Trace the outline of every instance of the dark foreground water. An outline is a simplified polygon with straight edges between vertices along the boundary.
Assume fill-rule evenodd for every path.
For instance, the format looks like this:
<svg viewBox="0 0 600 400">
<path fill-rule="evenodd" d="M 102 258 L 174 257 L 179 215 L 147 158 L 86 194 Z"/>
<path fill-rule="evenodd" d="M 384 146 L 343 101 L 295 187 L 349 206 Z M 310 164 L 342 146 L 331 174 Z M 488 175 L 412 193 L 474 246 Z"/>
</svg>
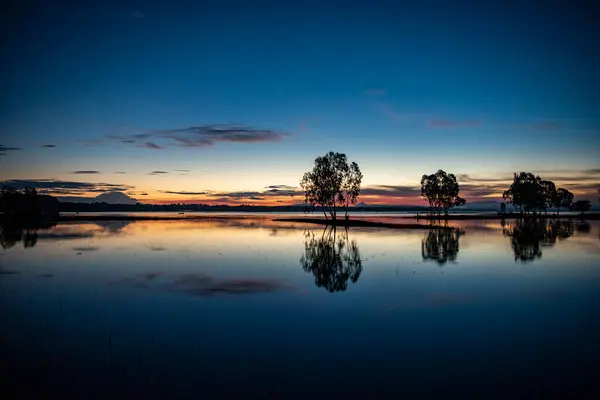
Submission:
<svg viewBox="0 0 600 400">
<path fill-rule="evenodd" d="M 271 222 L 267 217 L 205 221 L 125 222 L 61 224 L 45 231 L 2 231 L 0 259 L 0 309 L 1 367 L 0 388 L 13 397 L 76 395 L 82 398 L 112 398 L 116 395 L 142 398 L 280 397 L 284 398 L 381 397 L 400 398 L 435 395 L 521 398 L 532 395 L 577 397 L 598 395 L 600 356 L 600 224 L 563 221 L 543 223 L 457 221 L 462 233 L 446 233 L 435 230 L 405 231 L 357 229 L 330 231 L 296 224 Z"/>
</svg>

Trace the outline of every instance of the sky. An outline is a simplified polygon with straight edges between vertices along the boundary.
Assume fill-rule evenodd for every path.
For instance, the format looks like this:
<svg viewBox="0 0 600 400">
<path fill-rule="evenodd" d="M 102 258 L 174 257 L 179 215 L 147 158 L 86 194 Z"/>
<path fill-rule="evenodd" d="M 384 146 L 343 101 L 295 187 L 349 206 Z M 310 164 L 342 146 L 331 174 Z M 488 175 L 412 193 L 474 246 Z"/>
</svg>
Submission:
<svg viewBox="0 0 600 400">
<path fill-rule="evenodd" d="M 442 1 L 358 1 L 354 2 L 278 1 L 94 1 L 9 0 L 2 3 L 0 29 L 2 50 L 0 112 L 0 181 L 18 186 L 30 185 L 52 195 L 94 197 L 104 192 L 121 191 L 143 202 L 159 203 L 260 204 L 295 204 L 304 201 L 298 183 L 317 157 L 331 151 L 342 152 L 358 163 L 364 176 L 360 201 L 369 204 L 420 204 L 420 178 L 441 169 L 456 175 L 466 201 L 499 200 L 514 172 L 531 171 L 575 193 L 577 199 L 596 199 L 600 181 L 600 59 L 597 20 L 592 2 Z"/>
</svg>

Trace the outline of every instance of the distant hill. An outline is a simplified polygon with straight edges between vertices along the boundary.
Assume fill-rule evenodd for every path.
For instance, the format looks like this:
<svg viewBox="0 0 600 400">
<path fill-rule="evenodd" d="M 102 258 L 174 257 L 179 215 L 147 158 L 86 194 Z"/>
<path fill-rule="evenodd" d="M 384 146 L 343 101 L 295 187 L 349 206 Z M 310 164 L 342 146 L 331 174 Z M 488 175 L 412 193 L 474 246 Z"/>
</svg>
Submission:
<svg viewBox="0 0 600 400">
<path fill-rule="evenodd" d="M 116 192 L 109 192 L 103 193 L 93 198 L 73 196 L 60 196 L 56 198 L 62 203 L 82 203 L 86 204 L 97 203 L 118 204 L 125 205 L 134 205 L 138 202 L 137 199 L 133 198 L 129 196 L 124 193 L 115 191 Z"/>
</svg>

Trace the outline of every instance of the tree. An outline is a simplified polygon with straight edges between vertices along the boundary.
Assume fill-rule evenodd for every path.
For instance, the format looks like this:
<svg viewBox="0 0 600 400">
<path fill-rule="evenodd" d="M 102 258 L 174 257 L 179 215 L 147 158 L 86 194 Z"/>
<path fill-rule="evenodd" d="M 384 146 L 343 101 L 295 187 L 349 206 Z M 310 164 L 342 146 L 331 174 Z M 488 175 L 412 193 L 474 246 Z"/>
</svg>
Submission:
<svg viewBox="0 0 600 400">
<path fill-rule="evenodd" d="M 320 206 L 326 218 L 328 213 L 332 220 L 336 220 L 338 208 L 344 207 L 347 216 L 348 208 L 350 204 L 355 204 L 360 193 L 360 186 L 362 178 L 362 174 L 358 166 L 355 162 L 348 164 L 346 154 L 330 152 L 324 156 L 315 158 L 313 170 L 304 174 L 300 184 L 305 193 L 305 204 L 310 204 L 309 212 L 313 210 L 315 206 Z"/>
<path fill-rule="evenodd" d="M 568 189 L 560 188 L 556 190 L 556 195 L 554 199 L 554 205 L 557 209 L 557 214 L 559 214 L 561 206 L 562 207 L 570 208 L 573 201 L 574 195 Z"/>
<path fill-rule="evenodd" d="M 578 200 L 571 205 L 571 210 L 580 212 L 583 216 L 584 212 L 589 211 L 591 207 L 591 202 L 588 200 Z"/>
<path fill-rule="evenodd" d="M 500 210 L 501 214 L 505 214 L 506 212 L 506 204 L 505 202 L 501 202 L 500 205 Z"/>
<path fill-rule="evenodd" d="M 543 208 L 546 215 L 547 213 L 547 209 L 553 207 L 556 201 L 557 193 L 556 186 L 552 181 L 546 180 L 541 180 L 540 182 L 542 194 L 542 199 L 541 204 L 543 204 Z"/>
<path fill-rule="evenodd" d="M 526 213 L 531 212 L 535 215 L 536 211 L 545 207 L 546 202 L 545 197 L 545 193 L 541 178 L 538 176 L 534 176 L 532 173 L 522 172 L 519 174 L 514 173 L 514 179 L 509 189 L 503 193 L 503 199 L 517 207 L 518 207 L 521 213 L 525 212 Z"/>
<path fill-rule="evenodd" d="M 448 174 L 442 170 L 438 170 L 435 174 L 427 175 L 423 175 L 421 181 L 421 195 L 428 201 L 432 213 L 440 215 L 442 209 L 447 216 L 449 208 L 457 206 L 463 206 L 467 201 L 459 196 L 459 186 L 455 176 L 452 174 Z"/>
</svg>

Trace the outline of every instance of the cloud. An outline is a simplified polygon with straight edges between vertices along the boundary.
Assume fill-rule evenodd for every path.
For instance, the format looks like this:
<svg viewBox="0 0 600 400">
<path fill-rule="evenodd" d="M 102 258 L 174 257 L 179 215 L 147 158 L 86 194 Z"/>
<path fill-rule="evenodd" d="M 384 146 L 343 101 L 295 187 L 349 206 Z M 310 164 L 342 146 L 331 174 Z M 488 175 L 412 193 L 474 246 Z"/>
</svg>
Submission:
<svg viewBox="0 0 600 400">
<path fill-rule="evenodd" d="M 288 185 L 269 185 L 271 186 L 266 186 L 265 189 L 278 189 L 293 190 L 297 189 L 297 187 Z"/>
<path fill-rule="evenodd" d="M 360 196 L 388 196 L 405 197 L 409 197 L 420 196 L 420 187 L 413 186 L 391 185 L 375 185 L 371 186 L 368 186 L 362 189 L 361 188 Z"/>
<path fill-rule="evenodd" d="M 126 172 L 124 171 L 115 171 L 114 174 L 126 174 Z"/>
<path fill-rule="evenodd" d="M 78 171 L 73 171 L 72 174 L 99 174 L 100 172 L 101 171 L 91 170 L 76 170 Z"/>
<path fill-rule="evenodd" d="M 255 196 L 259 196 L 265 194 L 261 192 L 246 192 L 243 191 L 239 192 L 217 193 L 211 194 L 211 196 L 217 196 L 221 198 L 231 198 L 235 199 L 248 198 Z"/>
<path fill-rule="evenodd" d="M 466 183 L 471 182 L 475 182 L 475 183 L 479 182 L 483 183 L 484 182 L 503 182 L 510 181 L 514 180 L 512 175 L 507 175 L 502 177 L 484 178 L 478 178 L 472 177 L 468 174 L 457 174 L 456 177 L 458 182 L 464 182 Z"/>
<path fill-rule="evenodd" d="M 47 148 L 56 148 L 56 145 L 52 144 L 45 144 L 40 147 Z"/>
<path fill-rule="evenodd" d="M 128 194 L 126 195 L 133 196 L 148 196 L 148 194 L 147 192 L 139 191 L 131 191 L 126 193 Z"/>
<path fill-rule="evenodd" d="M 145 148 L 156 149 L 164 149 L 165 147 L 158 145 L 153 142 L 147 142 L 143 144 L 141 144 L 137 147 Z M 129 142 L 134 143 L 134 141 L 121 141 L 124 142 Z"/>
<path fill-rule="evenodd" d="M 555 121 L 545 121 L 547 122 L 543 122 L 533 123 L 528 126 L 532 128 L 532 129 L 540 131 L 553 131 L 560 130 L 564 128 L 563 124 L 560 123 Z"/>
<path fill-rule="evenodd" d="M 384 96 L 387 94 L 387 90 L 386 89 L 376 88 L 371 88 L 373 89 L 368 89 L 363 92 L 365 96 L 373 97 L 378 96 Z"/>
<path fill-rule="evenodd" d="M 27 187 L 35 188 L 41 194 L 64 195 L 83 195 L 87 193 L 102 193 L 116 191 L 125 191 L 133 189 L 133 186 L 119 184 L 66 181 L 51 179 L 26 179 L 22 180 L 8 180 L 0 182 L 0 186 L 4 185 L 13 187 L 17 189 L 23 189 Z"/>
<path fill-rule="evenodd" d="M 429 120 L 428 124 L 430 128 L 444 129 L 457 128 L 472 127 L 481 126 L 483 123 L 479 120 L 467 120 L 463 121 L 452 119 L 435 118 Z"/>
<path fill-rule="evenodd" d="M 169 173 L 166 171 L 156 170 L 151 172 L 150 171 L 149 175 L 160 175 Z"/>
<path fill-rule="evenodd" d="M 177 169 L 172 171 L 176 172 L 191 172 L 191 170 L 187 169 Z"/>
<path fill-rule="evenodd" d="M 15 147 L 6 147 L 2 145 L 0 145 L 0 156 L 6 155 L 8 151 L 17 151 L 21 150 L 21 148 Z"/>
<path fill-rule="evenodd" d="M 153 139 L 137 146 L 142 148 L 163 149 L 168 145 L 178 147 L 207 147 L 219 142 L 248 143 L 267 142 L 280 141 L 287 134 L 267 129 L 257 129 L 249 127 L 236 125 L 203 125 L 190 127 L 162 130 L 149 130 L 141 131 L 138 129 L 128 129 L 132 133 L 120 136 L 114 135 L 107 135 L 107 138 L 118 140 L 123 143 L 133 143 L 141 139 Z"/>
<path fill-rule="evenodd" d="M 263 200 L 265 199 L 257 196 L 252 196 L 247 199 L 254 200 Z"/>
<path fill-rule="evenodd" d="M 209 192 L 200 192 L 180 191 L 165 191 L 161 190 L 158 192 L 167 194 L 186 195 L 207 195 L 211 193 Z"/>
</svg>

